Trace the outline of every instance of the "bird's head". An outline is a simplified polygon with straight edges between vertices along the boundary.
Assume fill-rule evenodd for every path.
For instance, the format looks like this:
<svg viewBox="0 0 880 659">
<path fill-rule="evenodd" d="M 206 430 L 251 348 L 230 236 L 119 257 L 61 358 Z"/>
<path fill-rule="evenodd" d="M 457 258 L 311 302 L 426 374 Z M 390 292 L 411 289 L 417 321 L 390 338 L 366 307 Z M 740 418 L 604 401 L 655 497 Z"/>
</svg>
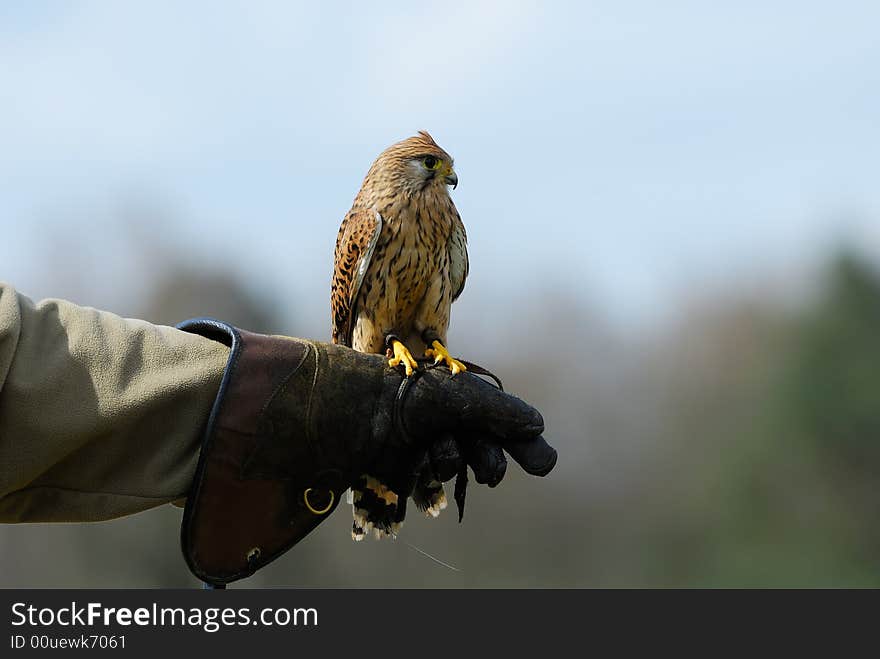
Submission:
<svg viewBox="0 0 880 659">
<path fill-rule="evenodd" d="M 435 143 L 432 137 L 426 131 L 421 131 L 416 135 L 393 145 L 380 154 L 367 177 L 380 179 L 382 184 L 389 184 L 410 196 L 414 196 L 430 191 L 441 191 L 446 195 L 448 186 L 457 187 L 458 179 L 453 167 L 453 158 Z"/>
</svg>

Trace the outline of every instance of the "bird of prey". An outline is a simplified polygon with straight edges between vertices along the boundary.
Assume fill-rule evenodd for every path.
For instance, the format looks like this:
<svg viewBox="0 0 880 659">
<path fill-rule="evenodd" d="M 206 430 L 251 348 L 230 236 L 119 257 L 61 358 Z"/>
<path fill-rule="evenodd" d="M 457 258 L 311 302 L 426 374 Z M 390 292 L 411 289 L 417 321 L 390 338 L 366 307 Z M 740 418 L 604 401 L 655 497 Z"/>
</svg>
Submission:
<svg viewBox="0 0 880 659">
<path fill-rule="evenodd" d="M 428 132 L 423 131 L 388 148 L 379 155 L 370 168 L 348 214 L 344 217 L 337 237 L 331 291 L 332 341 L 363 352 L 388 354 L 390 367 L 402 366 L 408 378 L 418 366 L 413 354 L 422 354 L 449 368 L 454 375 L 466 369 L 463 363 L 451 356 L 446 346 L 451 304 L 462 292 L 469 269 L 465 228 L 448 190 L 458 184 L 452 157 L 436 144 Z M 405 512 L 405 499 L 366 473 L 352 486 L 353 521 L 352 538 L 360 541 L 372 527 L 377 537 L 396 533 Z M 447 502 L 440 481 L 420 482 L 412 496 L 420 509 L 436 517 Z"/>
</svg>

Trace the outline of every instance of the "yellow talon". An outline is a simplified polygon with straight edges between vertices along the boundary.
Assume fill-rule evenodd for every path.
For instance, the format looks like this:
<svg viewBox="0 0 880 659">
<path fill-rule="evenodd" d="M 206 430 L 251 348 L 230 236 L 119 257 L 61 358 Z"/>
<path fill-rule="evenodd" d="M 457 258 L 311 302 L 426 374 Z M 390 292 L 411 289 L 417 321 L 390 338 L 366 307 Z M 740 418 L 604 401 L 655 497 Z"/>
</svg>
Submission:
<svg viewBox="0 0 880 659">
<path fill-rule="evenodd" d="M 389 366 L 395 367 L 403 363 L 407 377 L 411 376 L 417 365 L 416 361 L 403 343 L 395 339 L 392 343 L 393 352 L 394 356 L 388 362 Z"/>
<path fill-rule="evenodd" d="M 434 357 L 434 363 L 437 364 L 444 362 L 450 369 L 453 376 L 461 372 L 467 370 L 466 366 L 458 360 L 453 358 L 440 341 L 436 340 L 432 342 L 433 349 L 428 348 L 425 352 L 425 357 Z"/>
</svg>

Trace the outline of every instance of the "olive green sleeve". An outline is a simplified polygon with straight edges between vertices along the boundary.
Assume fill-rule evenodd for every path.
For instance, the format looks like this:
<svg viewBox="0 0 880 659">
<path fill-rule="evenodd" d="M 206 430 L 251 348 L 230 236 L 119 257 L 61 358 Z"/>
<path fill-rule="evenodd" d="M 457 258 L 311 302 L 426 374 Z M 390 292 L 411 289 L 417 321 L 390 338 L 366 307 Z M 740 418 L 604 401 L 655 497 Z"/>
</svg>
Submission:
<svg viewBox="0 0 880 659">
<path fill-rule="evenodd" d="M 228 348 L 210 339 L 58 300 L 35 303 L 0 282 L 0 522 L 97 521 L 126 515 L 185 497 L 198 461 L 200 436 L 217 393 L 228 356 Z"/>
</svg>

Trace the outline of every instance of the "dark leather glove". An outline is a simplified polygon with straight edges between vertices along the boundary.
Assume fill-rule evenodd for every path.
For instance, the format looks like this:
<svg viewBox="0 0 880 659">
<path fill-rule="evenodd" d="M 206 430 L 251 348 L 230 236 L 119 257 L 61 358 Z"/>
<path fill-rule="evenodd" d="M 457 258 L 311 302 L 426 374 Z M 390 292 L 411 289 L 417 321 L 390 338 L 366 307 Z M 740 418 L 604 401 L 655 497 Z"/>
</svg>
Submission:
<svg viewBox="0 0 880 659">
<path fill-rule="evenodd" d="M 429 466 L 441 478 L 459 469 L 463 459 L 471 465 L 478 481 L 496 485 L 505 472 L 503 448 L 530 473 L 543 476 L 555 466 L 556 452 L 542 439 L 543 419 L 536 409 L 466 372 L 453 378 L 446 369 L 431 369 L 407 379 L 380 355 L 368 355 L 338 346 L 292 338 L 252 334 L 217 321 L 198 319 L 177 326 L 226 343 L 231 349 L 226 371 L 206 428 L 198 467 L 186 505 L 182 526 L 182 549 L 189 567 L 197 577 L 212 584 L 224 584 L 248 576 L 295 545 L 335 509 L 344 491 L 363 473 L 373 474 L 405 494 L 413 490 L 413 480 Z M 451 437 L 459 451 L 448 449 Z"/>
</svg>

